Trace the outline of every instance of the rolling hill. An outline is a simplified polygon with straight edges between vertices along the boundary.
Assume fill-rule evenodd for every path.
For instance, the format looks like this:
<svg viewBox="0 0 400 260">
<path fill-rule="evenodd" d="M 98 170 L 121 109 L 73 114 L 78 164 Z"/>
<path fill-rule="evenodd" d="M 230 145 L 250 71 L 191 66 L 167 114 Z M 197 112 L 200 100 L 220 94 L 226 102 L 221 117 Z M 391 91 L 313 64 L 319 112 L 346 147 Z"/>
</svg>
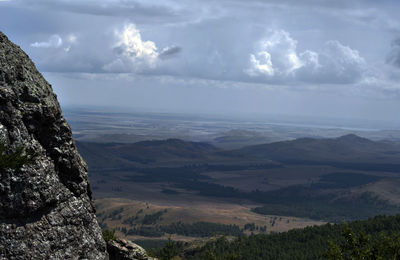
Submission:
<svg viewBox="0 0 400 260">
<path fill-rule="evenodd" d="M 192 161 L 205 160 L 219 149 L 207 143 L 195 142 L 189 142 L 178 139 L 169 139 L 165 140 L 143 141 L 131 144 L 123 143 L 99 143 L 77 142 L 78 149 L 89 165 L 95 169 L 99 168 L 103 168 L 131 166 L 135 166 L 139 164 L 146 165 L 162 162 L 167 162 Z"/>
<path fill-rule="evenodd" d="M 178 203 L 187 203 L 202 199 L 253 204 L 252 208 L 255 213 L 268 215 L 291 216 L 336 222 L 366 218 L 379 214 L 394 214 L 399 212 L 400 198 L 397 192 L 382 192 L 387 183 L 397 179 L 400 171 L 400 147 L 391 143 L 373 141 L 353 135 L 347 135 L 338 138 L 324 139 L 303 138 L 295 140 L 246 147 L 234 150 L 221 150 L 207 143 L 191 142 L 175 139 L 139 142 L 131 144 L 107 143 L 77 143 L 80 152 L 88 163 L 96 197 L 101 198 L 115 197 L 133 199 L 143 198 L 142 194 L 148 194 L 156 202 L 165 201 L 172 198 Z"/>
<path fill-rule="evenodd" d="M 265 161 L 269 160 L 292 164 L 317 163 L 328 163 L 337 162 L 354 164 L 358 163 L 373 164 L 389 164 L 400 169 L 400 146 L 386 142 L 377 142 L 351 134 L 336 138 L 324 139 L 302 138 L 290 141 L 286 141 L 250 146 L 234 150 L 222 150 L 210 144 L 201 142 L 190 142 L 178 139 L 144 141 L 131 144 L 127 143 L 99 143 L 77 142 L 77 146 L 89 164 L 97 168 L 100 167 L 111 166 L 120 167 L 125 164 L 132 165 L 142 164 L 147 165 L 161 162 L 202 163 L 217 162 L 221 160 L 234 162 L 243 161 Z"/>
<path fill-rule="evenodd" d="M 382 142 L 377 142 L 351 134 L 336 138 L 328 139 L 324 139 L 302 138 L 291 141 L 285 141 L 259 145 L 249 146 L 234 151 L 232 152 L 246 156 L 262 157 L 266 157 L 273 160 L 282 161 L 331 161 L 354 162 L 368 162 L 375 161 L 385 163 L 396 163 L 400 157 L 400 148 L 394 145 Z"/>
</svg>

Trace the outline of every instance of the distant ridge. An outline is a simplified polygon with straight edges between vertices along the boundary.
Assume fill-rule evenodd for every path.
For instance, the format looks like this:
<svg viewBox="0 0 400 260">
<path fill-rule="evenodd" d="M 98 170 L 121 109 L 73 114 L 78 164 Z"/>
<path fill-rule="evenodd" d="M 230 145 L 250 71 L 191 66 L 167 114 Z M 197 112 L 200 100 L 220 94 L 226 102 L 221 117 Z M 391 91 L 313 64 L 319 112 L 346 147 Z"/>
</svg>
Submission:
<svg viewBox="0 0 400 260">
<path fill-rule="evenodd" d="M 374 141 L 372 141 L 366 138 L 364 138 L 354 134 L 348 134 L 339 137 L 335 139 L 337 140 L 347 142 L 367 143 L 374 143 Z"/>
<path fill-rule="evenodd" d="M 170 138 L 172 139 L 160 140 L 154 140 L 135 142 L 137 143 L 132 144 L 133 146 L 150 147 L 158 147 L 171 148 L 172 146 L 176 147 L 180 147 L 186 149 L 200 150 L 209 151 L 211 150 L 214 151 L 218 149 L 214 146 L 210 144 L 202 142 L 195 142 L 180 140 L 182 139 Z"/>
<path fill-rule="evenodd" d="M 177 161 L 184 159 L 197 160 L 204 160 L 209 155 L 220 150 L 212 145 L 207 143 L 197 142 L 191 142 L 178 139 L 169 139 L 165 140 L 159 140 L 143 141 L 135 143 L 126 144 L 118 143 L 95 143 L 77 142 L 77 146 L 79 150 L 88 162 L 97 161 L 95 162 L 104 161 L 108 166 L 112 160 L 117 168 L 119 164 L 132 163 L 146 164 L 150 163 L 166 161 L 168 162 Z"/>
<path fill-rule="evenodd" d="M 154 163 L 180 163 L 184 164 L 209 163 L 223 160 L 227 163 L 236 163 L 240 158 L 240 161 L 266 161 L 287 164 L 302 164 L 306 163 L 317 164 L 328 162 L 328 165 L 339 162 L 349 163 L 378 164 L 399 164 L 400 147 L 384 142 L 377 142 L 351 134 L 329 139 L 301 138 L 295 140 L 255 145 L 233 150 L 222 150 L 210 144 L 201 142 L 193 142 L 176 139 L 142 141 L 135 143 L 101 143 L 77 142 L 77 146 L 80 152 L 88 162 L 92 169 L 105 168 L 115 168 L 144 165 Z"/>
<path fill-rule="evenodd" d="M 232 153 L 244 156 L 249 156 L 261 158 L 267 158 L 273 160 L 286 162 L 289 161 L 321 161 L 362 162 L 377 161 L 377 153 L 382 157 L 378 160 L 383 163 L 397 163 L 398 157 L 393 155 L 400 149 L 393 145 L 382 142 L 376 142 L 353 134 L 349 134 L 335 138 L 326 139 L 304 138 L 300 138 L 295 140 L 278 142 L 251 146 L 246 147 L 232 151 Z"/>
</svg>

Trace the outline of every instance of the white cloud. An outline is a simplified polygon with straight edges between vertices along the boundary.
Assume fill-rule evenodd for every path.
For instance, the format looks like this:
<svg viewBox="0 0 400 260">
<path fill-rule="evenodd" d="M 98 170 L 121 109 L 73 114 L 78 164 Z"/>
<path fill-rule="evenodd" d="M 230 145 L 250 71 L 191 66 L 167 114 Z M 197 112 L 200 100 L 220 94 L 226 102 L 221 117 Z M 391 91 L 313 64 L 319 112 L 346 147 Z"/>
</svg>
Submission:
<svg viewBox="0 0 400 260">
<path fill-rule="evenodd" d="M 155 42 L 149 40 L 145 41 L 142 38 L 140 31 L 137 29 L 135 24 L 130 23 L 125 25 L 123 29 L 115 32 L 117 41 L 114 47 L 114 53 L 116 54 L 116 58 L 111 62 L 105 65 L 103 69 L 110 72 L 141 72 L 150 69 L 155 69 L 159 64 L 161 60 L 166 58 L 171 57 L 180 52 L 181 48 L 176 46 L 165 47 L 160 53 L 155 43 Z"/>
<path fill-rule="evenodd" d="M 250 55 L 250 59 L 251 67 L 245 71 L 251 76 L 256 76 L 262 74 L 268 75 L 269 76 L 273 76 L 274 74 L 274 69 L 271 60 L 271 54 L 266 51 L 262 51 L 256 54 L 258 55 L 252 54 Z"/>
<path fill-rule="evenodd" d="M 152 41 L 143 41 L 140 32 L 134 24 L 128 24 L 120 31 L 115 32 L 117 40 L 114 50 L 117 56 L 117 58 L 110 63 L 104 66 L 105 71 L 121 72 L 139 71 L 146 68 L 155 68 L 157 65 L 159 53 L 157 50 L 156 44 Z"/>
<path fill-rule="evenodd" d="M 319 56 L 321 66 L 318 71 L 328 81 L 339 83 L 353 83 L 361 79 L 362 75 L 366 68 L 366 63 L 364 59 L 360 55 L 358 51 L 350 48 L 350 47 L 342 45 L 339 41 L 327 41 L 325 45 Z"/>
<path fill-rule="evenodd" d="M 67 36 L 67 41 L 71 44 L 75 44 L 77 41 L 77 36 L 75 34 L 71 34 Z"/>
<path fill-rule="evenodd" d="M 70 44 L 66 47 L 64 49 L 65 52 L 70 52 L 73 44 L 74 46 L 77 42 L 77 36 L 73 34 L 71 34 L 66 37 L 66 42 Z"/>
<path fill-rule="evenodd" d="M 293 72 L 302 66 L 302 64 L 296 52 L 297 41 L 291 38 L 289 34 L 286 31 L 280 30 L 278 31 L 270 31 L 271 35 L 263 40 L 259 43 L 259 51 L 255 54 L 250 54 L 250 62 L 251 66 L 245 72 L 252 76 L 265 75 L 270 77 L 273 76 L 279 77 L 287 75 Z"/>
<path fill-rule="evenodd" d="M 70 34 L 64 37 L 64 38 L 57 34 L 53 34 L 55 35 L 51 35 L 47 41 L 30 43 L 30 46 L 36 48 L 43 48 L 47 49 L 50 48 L 57 49 L 61 49 L 63 46 L 62 50 L 66 52 L 67 53 L 71 51 L 72 47 L 72 46 L 77 44 L 77 36 L 74 34 Z"/>
<path fill-rule="evenodd" d="M 147 63 L 151 66 L 153 66 L 158 56 L 157 48 L 154 42 L 150 41 L 142 41 L 141 36 L 139 31 L 134 24 L 130 24 L 125 26 L 124 30 L 119 34 L 119 41 L 117 46 L 123 50 L 123 54 L 134 59 L 141 59 Z"/>
<path fill-rule="evenodd" d="M 32 47 L 39 48 L 58 48 L 62 46 L 63 45 L 63 41 L 61 37 L 57 34 L 53 34 L 55 35 L 50 36 L 48 40 L 47 41 L 39 42 L 35 42 L 29 45 Z"/>
<path fill-rule="evenodd" d="M 299 56 L 303 63 L 303 66 L 301 67 L 305 67 L 309 68 L 311 73 L 314 73 L 318 71 L 318 69 L 322 67 L 320 63 L 319 62 L 319 54 L 313 51 L 307 50 L 303 52 L 299 55 Z"/>
<path fill-rule="evenodd" d="M 319 52 L 307 50 L 298 54 L 297 45 L 297 41 L 292 38 L 288 32 L 281 30 L 270 32 L 270 36 L 261 40 L 258 45 L 257 52 L 249 54 L 249 64 L 248 68 L 244 70 L 246 74 L 253 78 L 267 82 L 279 81 L 280 82 L 299 81 L 317 83 L 336 83 L 340 84 L 353 83 L 360 79 L 365 68 L 365 60 L 360 56 L 359 52 L 341 44 L 339 41 L 328 41 Z"/>
</svg>

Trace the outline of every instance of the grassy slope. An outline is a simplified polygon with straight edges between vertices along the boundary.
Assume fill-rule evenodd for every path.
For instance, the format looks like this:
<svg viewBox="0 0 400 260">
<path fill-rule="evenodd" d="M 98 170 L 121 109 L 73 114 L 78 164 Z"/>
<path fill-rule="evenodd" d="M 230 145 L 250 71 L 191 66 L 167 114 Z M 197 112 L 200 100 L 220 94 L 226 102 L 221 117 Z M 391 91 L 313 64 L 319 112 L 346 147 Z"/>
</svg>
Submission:
<svg viewBox="0 0 400 260">
<path fill-rule="evenodd" d="M 174 202 L 156 203 L 144 202 L 119 198 L 96 199 L 96 205 L 98 220 L 102 225 L 106 224 L 108 229 L 116 229 L 118 236 L 125 237 L 125 235 L 120 230 L 124 228 L 128 229 L 142 226 L 145 215 L 151 215 L 161 211 L 163 215 L 153 223 L 145 226 L 165 226 L 179 222 L 190 224 L 198 222 L 220 223 L 226 225 L 236 225 L 242 228 L 249 223 L 253 223 L 259 227 L 266 226 L 266 232 L 281 232 L 296 228 L 301 228 L 312 225 L 319 225 L 324 224 L 324 222 L 292 217 L 287 217 L 267 216 L 256 214 L 250 210 L 254 205 L 240 205 L 226 202 L 198 201 L 195 203 L 184 203 Z M 180 236 L 176 234 L 171 236 L 176 240 L 190 241 L 195 238 L 191 236 Z M 132 234 L 127 236 L 130 239 L 150 239 L 147 237 Z M 160 237 L 152 237 L 158 239 L 167 239 L 170 234 L 166 234 Z M 253 233 L 260 233 L 260 230 L 254 230 Z M 250 231 L 245 231 L 246 234 L 250 234 Z"/>
</svg>

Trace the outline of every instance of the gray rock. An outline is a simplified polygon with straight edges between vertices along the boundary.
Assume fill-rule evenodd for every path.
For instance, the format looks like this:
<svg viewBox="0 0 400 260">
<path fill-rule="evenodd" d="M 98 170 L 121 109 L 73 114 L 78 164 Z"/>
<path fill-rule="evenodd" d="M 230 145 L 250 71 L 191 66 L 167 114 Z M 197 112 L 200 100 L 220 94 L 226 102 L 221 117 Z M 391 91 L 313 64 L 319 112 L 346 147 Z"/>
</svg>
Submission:
<svg viewBox="0 0 400 260">
<path fill-rule="evenodd" d="M 77 151 L 70 128 L 63 116 L 56 96 L 53 92 L 51 87 L 37 70 L 27 55 L 17 46 L 10 42 L 6 36 L 0 32 L 0 138 L 4 141 L 9 152 L 15 151 L 17 147 L 24 147 L 26 151 L 35 151 L 37 155 L 36 160 L 17 169 L 0 169 L 0 259 L 103 259 L 107 258 L 106 245 L 102 237 L 100 229 L 95 217 L 95 210 L 92 202 L 91 191 L 87 175 L 87 167 Z"/>
<path fill-rule="evenodd" d="M 158 260 L 155 258 L 149 257 L 144 249 L 136 244 L 130 241 L 122 239 L 116 239 L 107 242 L 107 250 L 109 254 L 110 260 Z"/>
</svg>

